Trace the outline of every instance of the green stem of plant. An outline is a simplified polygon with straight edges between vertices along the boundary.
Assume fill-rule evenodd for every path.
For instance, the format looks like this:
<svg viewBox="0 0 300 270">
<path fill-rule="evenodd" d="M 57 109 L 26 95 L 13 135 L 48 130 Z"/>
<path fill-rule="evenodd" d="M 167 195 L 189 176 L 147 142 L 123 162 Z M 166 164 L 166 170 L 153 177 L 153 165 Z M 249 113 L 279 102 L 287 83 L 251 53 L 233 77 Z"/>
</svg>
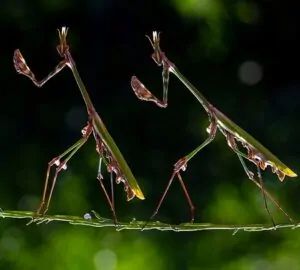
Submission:
<svg viewBox="0 0 300 270">
<path fill-rule="evenodd" d="M 35 223 L 38 225 L 44 223 L 46 224 L 53 221 L 62 222 L 68 222 L 69 224 L 76 225 L 96 227 L 112 227 L 118 231 L 125 230 L 141 230 L 143 227 L 146 221 L 138 221 L 134 219 L 129 222 L 119 222 L 116 227 L 113 219 L 108 219 L 101 217 L 93 211 L 91 211 L 91 219 L 86 219 L 80 216 L 58 215 L 46 215 L 42 217 L 37 217 L 35 213 L 30 211 L 20 211 L 0 210 L 0 218 L 28 219 L 30 220 L 27 225 Z M 223 224 L 201 223 L 183 223 L 179 225 L 163 223 L 157 221 L 155 222 L 149 222 L 143 230 L 150 230 L 169 231 L 180 232 L 212 230 L 228 230 L 235 234 L 240 231 L 252 232 L 276 230 L 286 228 L 295 229 L 300 227 L 300 223 L 294 224 L 279 224 L 275 227 L 271 224 Z"/>
</svg>

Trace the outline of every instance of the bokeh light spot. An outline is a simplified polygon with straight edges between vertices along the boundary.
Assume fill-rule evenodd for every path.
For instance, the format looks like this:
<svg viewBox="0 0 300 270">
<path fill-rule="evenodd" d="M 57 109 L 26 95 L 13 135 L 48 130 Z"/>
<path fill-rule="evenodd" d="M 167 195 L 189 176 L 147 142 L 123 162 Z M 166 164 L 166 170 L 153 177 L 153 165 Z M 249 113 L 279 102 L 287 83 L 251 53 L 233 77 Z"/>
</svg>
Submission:
<svg viewBox="0 0 300 270">
<path fill-rule="evenodd" d="M 256 3 L 238 2 L 236 5 L 236 10 L 237 16 L 240 21 L 244 23 L 250 24 L 254 24 L 258 22 L 260 17 L 260 13 L 261 13 L 259 8 Z"/>
<path fill-rule="evenodd" d="M 0 246 L 1 246 L 3 250 L 11 251 L 14 252 L 19 251 L 20 247 L 20 242 L 19 244 L 18 240 L 13 237 L 9 236 L 5 236 L 7 237 L 2 237 L 1 241 L 0 242 Z"/>
<path fill-rule="evenodd" d="M 251 86 L 252 86 L 260 82 L 263 76 L 263 70 L 262 68 L 257 62 L 253 61 L 244 61 L 240 66 L 238 72 L 238 76 L 241 81 L 245 84 Z"/>
<path fill-rule="evenodd" d="M 116 269 L 117 263 L 117 258 L 115 254 L 115 253 L 108 249 L 102 249 L 104 250 L 100 250 L 94 257 L 94 263 L 96 267 L 97 270 L 101 270 L 104 269 L 108 270 L 112 270 Z"/>
</svg>

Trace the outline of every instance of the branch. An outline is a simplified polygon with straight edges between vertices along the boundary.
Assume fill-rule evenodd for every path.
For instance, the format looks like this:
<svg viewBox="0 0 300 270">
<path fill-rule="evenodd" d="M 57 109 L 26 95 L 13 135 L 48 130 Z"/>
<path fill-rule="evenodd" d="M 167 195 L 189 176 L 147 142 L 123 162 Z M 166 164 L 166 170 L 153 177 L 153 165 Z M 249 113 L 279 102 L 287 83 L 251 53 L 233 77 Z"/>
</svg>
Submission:
<svg viewBox="0 0 300 270">
<path fill-rule="evenodd" d="M 107 219 L 100 216 L 94 211 L 91 211 L 94 215 L 93 219 L 90 213 L 85 214 L 84 217 L 63 215 L 46 215 L 38 218 L 34 212 L 26 211 L 4 211 L 0 209 L 0 218 L 30 219 L 27 225 L 34 223 L 38 224 L 47 223 L 54 221 L 67 222 L 73 225 L 77 225 L 97 227 L 116 227 L 116 231 L 127 230 L 141 230 L 145 224 L 145 221 L 138 221 L 134 219 L 130 222 L 121 222 L 116 226 L 113 219 Z M 167 224 L 158 221 L 154 222 L 149 222 L 144 229 L 145 230 L 176 231 L 174 232 L 211 230 L 231 230 L 235 234 L 239 231 L 243 231 L 252 232 L 273 230 L 287 228 L 295 229 L 300 227 L 300 223 L 294 224 L 279 224 L 275 226 L 268 224 L 258 224 L 236 225 L 227 225 L 207 223 L 182 223 L 178 225 Z"/>
</svg>

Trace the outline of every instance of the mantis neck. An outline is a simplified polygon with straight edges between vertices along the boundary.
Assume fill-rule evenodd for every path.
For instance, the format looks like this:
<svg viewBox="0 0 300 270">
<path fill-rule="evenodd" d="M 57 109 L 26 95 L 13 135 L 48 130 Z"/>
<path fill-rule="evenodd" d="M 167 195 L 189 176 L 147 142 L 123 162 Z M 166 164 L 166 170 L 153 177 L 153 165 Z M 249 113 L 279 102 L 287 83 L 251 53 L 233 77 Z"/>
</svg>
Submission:
<svg viewBox="0 0 300 270">
<path fill-rule="evenodd" d="M 172 67 L 170 71 L 186 86 L 195 97 L 201 104 L 205 110 L 206 112 L 210 112 L 210 109 L 211 105 L 205 97 L 189 82 L 179 71 L 176 67 Z"/>
<path fill-rule="evenodd" d="M 76 65 L 70 53 L 68 51 L 67 56 L 68 62 L 76 81 L 81 93 L 85 103 L 87 110 L 89 114 L 95 111 L 94 107 L 89 95 L 83 82 L 76 67 Z"/>
</svg>

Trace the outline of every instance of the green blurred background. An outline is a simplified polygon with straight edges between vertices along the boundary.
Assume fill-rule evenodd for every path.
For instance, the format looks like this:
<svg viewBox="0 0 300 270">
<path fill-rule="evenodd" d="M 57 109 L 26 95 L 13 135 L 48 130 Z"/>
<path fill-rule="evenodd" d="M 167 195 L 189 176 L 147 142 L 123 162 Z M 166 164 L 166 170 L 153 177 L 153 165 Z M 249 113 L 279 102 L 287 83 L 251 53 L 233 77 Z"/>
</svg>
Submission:
<svg viewBox="0 0 300 270">
<path fill-rule="evenodd" d="M 14 49 L 19 48 L 38 79 L 44 76 L 60 61 L 55 49 L 58 40 L 56 29 L 64 25 L 70 27 L 68 39 L 74 59 L 98 111 L 129 164 L 146 196 L 146 201 L 133 200 L 127 204 L 122 186 L 116 186 L 116 209 L 120 221 L 146 220 L 152 213 L 166 185 L 176 161 L 197 146 L 206 138 L 207 116 L 200 105 L 174 76 L 170 83 L 169 107 L 163 110 L 150 103 L 143 103 L 136 98 L 130 87 L 130 76 L 137 75 L 157 96 L 162 96 L 161 71 L 150 58 L 152 50 L 145 36 L 155 30 L 162 31 L 162 48 L 184 75 L 217 107 L 266 146 L 299 174 L 299 135 L 298 118 L 300 98 L 299 53 L 299 7 L 291 1 L 239 1 L 203 0 L 137 1 L 99 0 L 75 1 L 67 0 L 13 1 L 3 0 L 0 5 L 1 51 L 1 107 L 1 159 L 0 208 L 14 210 L 35 210 L 38 206 L 44 183 L 47 162 L 63 151 L 81 136 L 80 131 L 87 121 L 84 104 L 70 71 L 65 70 L 39 90 L 28 79 L 17 74 L 13 68 L 12 57 Z M 300 230 L 285 230 L 255 233 L 216 231 L 192 233 L 122 231 L 117 233 L 114 229 L 82 227 L 59 223 L 25 226 L 25 220 L 0 219 L 0 269 L 190 269 L 300 269 Z M 264 207 L 260 190 L 248 180 L 235 154 L 229 149 L 223 136 L 218 135 L 213 143 L 203 150 L 190 162 L 183 176 L 196 208 L 196 221 L 231 224 L 270 223 Z M 83 215 L 93 209 L 106 218 L 112 215 L 96 178 L 98 159 L 92 137 L 69 164 L 67 171 L 60 173 L 49 214 Z M 299 186 L 297 178 L 280 183 L 269 167 L 263 174 L 266 187 L 296 220 L 300 217 Z M 189 221 L 189 208 L 178 182 L 174 183 L 156 219 L 162 222 L 178 223 Z M 270 202 L 269 207 L 276 222 L 289 222 Z"/>
</svg>

